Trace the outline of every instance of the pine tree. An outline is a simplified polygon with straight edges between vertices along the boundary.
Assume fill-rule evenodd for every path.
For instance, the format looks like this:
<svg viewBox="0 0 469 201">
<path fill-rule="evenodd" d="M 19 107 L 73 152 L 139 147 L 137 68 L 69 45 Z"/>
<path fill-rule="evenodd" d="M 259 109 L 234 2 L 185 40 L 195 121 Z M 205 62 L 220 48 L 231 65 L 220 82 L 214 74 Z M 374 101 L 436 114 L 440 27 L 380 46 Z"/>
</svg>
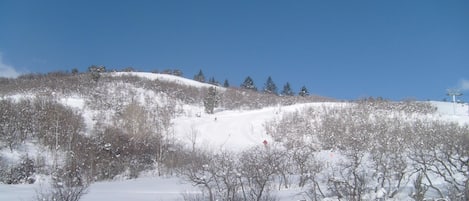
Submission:
<svg viewBox="0 0 469 201">
<path fill-rule="evenodd" d="M 229 83 L 227 79 L 225 79 L 223 86 L 223 87 L 227 88 L 230 87 Z"/>
<path fill-rule="evenodd" d="M 71 75 L 75 75 L 79 74 L 79 70 L 77 68 L 73 68 L 71 72 L 73 74 Z"/>
<path fill-rule="evenodd" d="M 89 71 L 92 78 L 95 82 L 97 82 L 101 76 L 100 73 L 106 72 L 106 70 L 105 66 L 101 66 L 93 65 L 89 67 L 88 66 L 88 71 Z"/>
<path fill-rule="evenodd" d="M 199 70 L 199 73 L 198 74 L 194 76 L 194 80 L 197 81 L 201 82 L 205 82 L 205 77 L 202 71 L 203 70 Z"/>
<path fill-rule="evenodd" d="M 174 69 L 172 74 L 176 76 L 182 77 L 183 76 L 183 72 L 182 71 L 178 69 Z"/>
<path fill-rule="evenodd" d="M 273 81 L 271 77 L 272 76 L 269 76 L 265 84 L 264 89 L 264 93 L 270 94 L 274 94 L 277 95 L 278 93 L 277 87 Z"/>
<path fill-rule="evenodd" d="M 286 96 L 293 96 L 294 94 L 294 92 L 293 92 L 289 83 L 288 81 L 284 86 L 282 91 L 281 94 L 281 95 Z"/>
<path fill-rule="evenodd" d="M 218 106 L 219 102 L 219 98 L 215 87 L 209 87 L 208 90 L 206 97 L 204 98 L 204 102 L 205 112 L 209 114 L 213 114 L 214 112 L 214 108 Z"/>
<path fill-rule="evenodd" d="M 252 78 L 249 75 L 241 85 L 242 90 L 243 89 L 247 89 L 250 90 L 257 91 L 257 89 Z"/>
<path fill-rule="evenodd" d="M 309 96 L 309 93 L 307 88 L 305 87 L 307 86 L 302 86 L 302 88 L 301 88 L 299 93 L 297 94 L 300 96 L 304 97 Z"/>
<path fill-rule="evenodd" d="M 207 83 L 214 85 L 219 86 L 220 83 L 217 81 L 216 80 L 213 76 L 209 79 L 209 82 Z"/>
</svg>

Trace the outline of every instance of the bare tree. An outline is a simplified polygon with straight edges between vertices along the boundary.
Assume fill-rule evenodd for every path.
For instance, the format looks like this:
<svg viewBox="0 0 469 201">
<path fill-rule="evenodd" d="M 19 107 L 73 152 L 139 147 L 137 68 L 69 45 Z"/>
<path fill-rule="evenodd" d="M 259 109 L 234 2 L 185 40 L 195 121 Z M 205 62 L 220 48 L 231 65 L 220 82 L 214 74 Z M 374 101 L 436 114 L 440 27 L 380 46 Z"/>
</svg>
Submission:
<svg viewBox="0 0 469 201">
<path fill-rule="evenodd" d="M 210 170 L 211 160 L 207 154 L 201 151 L 191 153 L 189 160 L 191 161 L 179 172 L 183 177 L 194 185 L 202 187 L 204 191 L 208 194 L 207 200 L 211 201 L 215 201 L 214 187 L 215 179 L 215 175 L 212 174 Z"/>
<path fill-rule="evenodd" d="M 466 200 L 467 185 L 469 168 L 468 162 L 469 160 L 469 147 L 466 143 L 468 130 L 467 126 L 462 127 L 456 124 L 437 122 L 430 122 L 421 126 L 417 131 L 419 133 L 418 138 L 413 144 L 413 149 L 409 154 L 409 158 L 414 164 L 414 169 L 422 175 L 425 182 L 423 185 L 434 191 L 442 198 L 448 197 L 454 200 Z M 433 181 L 435 177 L 440 178 L 445 182 L 445 185 L 435 184 Z"/>
<path fill-rule="evenodd" d="M 12 100 L 8 99 L 1 99 L 0 102 L 0 137 L 1 141 L 5 142 L 9 148 L 11 152 L 15 146 L 21 142 L 19 128 L 21 127 L 16 123 L 18 122 L 17 118 L 19 113 L 15 103 Z"/>
<path fill-rule="evenodd" d="M 204 99 L 203 103 L 204 103 L 205 112 L 209 114 L 213 114 L 214 112 L 215 107 L 217 107 L 219 103 L 219 96 L 215 87 L 209 87 L 205 98 Z"/>
<path fill-rule="evenodd" d="M 375 123 L 375 128 L 374 129 L 377 134 L 375 140 L 375 142 L 372 147 L 370 153 L 373 164 L 374 170 L 373 178 L 376 183 L 375 192 L 381 189 L 385 189 L 389 198 L 393 198 L 397 193 L 401 191 L 403 186 L 405 183 L 405 178 L 408 174 L 408 165 L 406 153 L 407 147 L 403 141 L 405 133 L 399 128 L 390 126 L 394 125 L 398 125 L 402 124 L 399 119 L 383 119 L 380 121 Z"/>
<path fill-rule="evenodd" d="M 253 200 L 260 201 L 264 199 L 271 199 L 269 193 L 270 189 L 270 185 L 273 180 L 273 177 L 279 172 L 278 167 L 281 167 L 284 160 L 283 155 L 279 151 L 275 149 L 271 149 L 264 147 L 256 147 L 243 152 L 240 159 L 243 163 L 241 169 L 243 173 L 243 177 L 245 181 L 243 181 L 243 193 L 246 200 Z"/>
</svg>

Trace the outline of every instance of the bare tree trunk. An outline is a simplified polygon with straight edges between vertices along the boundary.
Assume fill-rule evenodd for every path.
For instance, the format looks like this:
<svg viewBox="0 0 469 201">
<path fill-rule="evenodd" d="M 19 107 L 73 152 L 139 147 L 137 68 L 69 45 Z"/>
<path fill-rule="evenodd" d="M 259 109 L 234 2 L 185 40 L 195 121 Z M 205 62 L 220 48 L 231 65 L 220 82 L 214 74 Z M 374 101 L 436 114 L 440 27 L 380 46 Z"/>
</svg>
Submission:
<svg viewBox="0 0 469 201">
<path fill-rule="evenodd" d="M 465 190 L 464 194 L 465 200 L 469 200 L 469 178 L 467 178 L 465 184 Z"/>
</svg>

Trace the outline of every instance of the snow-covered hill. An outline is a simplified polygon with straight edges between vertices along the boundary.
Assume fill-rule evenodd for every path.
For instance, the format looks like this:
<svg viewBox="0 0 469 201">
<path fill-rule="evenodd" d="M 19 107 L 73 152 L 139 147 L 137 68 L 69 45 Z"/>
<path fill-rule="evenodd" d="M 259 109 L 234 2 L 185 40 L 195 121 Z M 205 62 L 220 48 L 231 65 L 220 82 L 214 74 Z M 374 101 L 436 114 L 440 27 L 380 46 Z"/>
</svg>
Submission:
<svg viewBox="0 0 469 201">
<path fill-rule="evenodd" d="M 210 87 L 214 85 L 203 83 L 193 80 L 178 76 L 167 74 L 154 73 L 142 72 L 111 72 L 113 73 L 108 73 L 109 76 L 116 76 L 114 77 L 121 76 L 135 76 L 151 80 L 156 80 L 168 82 L 172 82 L 177 84 L 190 86 L 195 87 Z"/>
<path fill-rule="evenodd" d="M 177 140 L 183 142 L 189 146 L 202 147 L 217 150 L 242 150 L 262 144 L 265 139 L 268 142 L 272 141 L 271 136 L 266 133 L 264 125 L 267 121 L 280 118 L 286 113 L 301 110 L 308 107 L 318 108 L 331 107 L 340 107 L 348 103 L 332 102 L 318 102 L 314 103 L 303 103 L 286 106 L 271 106 L 260 109 L 248 110 L 239 109 L 233 110 L 217 109 L 215 114 L 205 114 L 203 104 L 179 105 L 181 111 L 172 122 L 173 124 L 172 129 Z M 96 119 L 97 113 L 108 113 L 104 116 L 112 116 L 115 111 L 98 111 L 89 107 L 90 97 L 79 94 L 69 95 L 62 95 L 53 93 L 56 99 L 62 104 L 72 108 L 82 114 L 89 132 L 93 129 Z M 111 84 L 114 88 L 106 89 L 112 93 L 120 94 L 119 96 L 126 97 L 124 101 L 135 98 L 145 105 L 152 104 L 144 100 L 155 100 L 156 103 L 178 105 L 178 101 L 167 99 L 165 95 L 131 85 Z M 437 108 L 437 113 L 433 114 L 432 118 L 441 120 L 458 122 L 462 124 L 469 122 L 469 109 L 468 104 L 432 101 L 430 103 Z M 205 88 L 213 86 L 212 85 L 173 75 L 141 72 L 110 72 L 102 75 L 112 77 L 133 76 L 154 81 L 160 81 L 198 88 Z M 27 98 L 33 98 L 38 94 L 30 93 L 16 93 L 2 98 L 12 98 L 16 101 Z M 126 92 L 121 90 L 122 87 L 129 87 Z M 131 92 L 135 94 L 121 94 Z M 224 90 L 221 86 L 217 88 Z"/>
<path fill-rule="evenodd" d="M 76 92 L 72 94 L 55 93 L 51 94 L 61 104 L 71 108 L 83 117 L 86 125 L 85 135 L 91 135 L 96 123 L 104 119 L 104 124 L 113 124 L 114 116 L 122 113 L 122 107 L 135 100 L 146 108 L 161 108 L 167 105 L 174 105 L 175 111 L 170 130 L 171 137 L 182 143 L 187 148 L 211 150 L 213 152 L 229 151 L 236 152 L 241 152 L 250 148 L 264 146 L 263 142 L 273 143 L 274 139 L 266 130 L 265 125 L 269 121 L 281 119 L 285 114 L 297 111 L 303 111 L 307 108 L 320 111 L 330 108 L 339 108 L 356 103 L 342 102 L 327 102 L 299 103 L 264 107 L 260 109 L 249 109 L 239 108 L 231 110 L 224 108 L 217 108 L 214 114 L 206 114 L 202 103 L 189 103 L 173 99 L 164 93 L 126 83 L 120 82 L 116 83 L 108 83 L 101 86 L 109 94 L 119 94 L 119 99 L 114 100 L 113 104 L 99 103 L 103 105 L 111 105 L 107 108 L 94 107 L 94 98 L 100 94 L 86 95 Z M 169 178 L 157 177 L 153 175 L 133 180 L 99 182 L 92 184 L 88 194 L 82 198 L 86 201 L 91 201 L 107 199 L 118 200 L 134 199 L 139 200 L 182 200 L 183 193 L 199 193 L 200 189 L 183 182 L 180 178 Z M 426 118 L 448 122 L 456 122 L 462 125 L 469 124 L 469 108 L 467 104 L 433 101 L 429 103 L 437 108 L 436 113 L 426 114 L 420 114 L 410 117 L 425 116 Z M 213 86 L 177 76 L 151 73 L 129 72 L 114 72 L 102 75 L 111 77 L 133 76 L 153 81 L 162 81 L 201 89 Z M 38 183 L 31 185 L 12 185 L 0 184 L 0 200 L 27 200 L 34 196 L 36 191 L 40 186 L 40 177 Z M 0 150 L 3 159 L 7 161 L 18 161 L 21 155 L 37 156 L 40 152 L 44 152 L 44 148 L 29 143 L 17 150 L 11 151 L 6 148 Z M 281 201 L 304 199 L 302 188 L 280 189 L 277 193 Z M 16 101 L 34 97 L 38 94 L 30 93 L 18 93 L 5 95 L 1 98 L 11 98 Z M 326 164 L 328 160 L 338 160 L 337 158 L 333 159 L 334 153 L 330 150 L 325 150 L 319 154 Z M 46 155 L 51 162 L 51 153 L 41 153 Z M 225 88 L 217 87 L 223 92 Z"/>
</svg>

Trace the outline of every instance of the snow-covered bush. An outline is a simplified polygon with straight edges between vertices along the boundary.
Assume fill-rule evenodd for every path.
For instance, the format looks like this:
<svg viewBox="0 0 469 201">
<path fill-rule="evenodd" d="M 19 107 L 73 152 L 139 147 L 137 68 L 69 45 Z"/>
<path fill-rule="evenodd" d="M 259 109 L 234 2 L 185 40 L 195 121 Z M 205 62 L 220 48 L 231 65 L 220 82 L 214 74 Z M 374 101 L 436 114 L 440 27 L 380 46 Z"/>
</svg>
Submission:
<svg viewBox="0 0 469 201">
<path fill-rule="evenodd" d="M 326 162 L 331 170 L 327 174 L 320 172 L 316 178 L 328 178 L 326 182 L 322 180 L 311 180 L 309 184 L 317 187 L 328 186 L 320 192 L 325 195 L 345 198 L 349 200 L 359 200 L 379 195 L 382 198 L 393 198 L 413 187 L 415 193 L 410 196 L 420 199 L 426 198 L 430 196 L 455 200 L 463 200 L 468 198 L 469 176 L 469 144 L 469 130 L 467 126 L 451 123 L 436 121 L 427 115 L 434 112 L 435 108 L 429 104 L 407 101 L 398 103 L 381 100 L 367 100 L 362 102 L 345 104 L 340 107 L 305 109 L 300 112 L 287 113 L 279 119 L 269 122 L 265 124 L 266 131 L 277 141 L 290 150 L 303 149 L 307 147 L 313 150 L 312 154 L 319 153 L 323 150 L 333 150 L 341 159 L 326 158 Z M 308 157 L 298 154 L 294 159 L 294 164 L 301 164 Z M 304 180 L 304 172 L 300 166 L 293 174 L 300 175 L 300 181 Z"/>
<path fill-rule="evenodd" d="M 72 185 L 66 184 L 70 182 L 64 182 L 59 178 L 53 178 L 52 184 L 50 186 L 44 187 L 36 191 L 36 195 L 35 200 L 38 201 L 79 201 L 83 195 L 85 195 L 88 191 L 88 184 L 76 185 Z"/>
<path fill-rule="evenodd" d="M 281 175 L 283 164 L 286 160 L 284 152 L 276 149 L 269 149 L 265 147 L 257 147 L 240 153 L 228 152 L 215 153 L 215 154 L 200 150 L 193 152 L 188 159 L 190 162 L 180 170 L 180 174 L 188 181 L 201 188 L 204 193 L 202 194 L 203 200 L 234 200 L 232 201 L 251 200 L 259 201 L 268 200 L 275 200 L 275 196 L 271 194 L 272 187 L 276 176 Z"/>
<path fill-rule="evenodd" d="M 34 183 L 35 181 L 34 177 L 32 177 L 35 172 L 35 170 L 34 161 L 26 155 L 27 156 L 22 156 L 18 164 L 8 165 L 12 163 L 11 162 L 10 160 L 9 164 L 3 157 L 0 157 L 0 180 L 2 183 L 9 184 L 30 183 Z"/>
<path fill-rule="evenodd" d="M 380 97 L 375 98 L 371 97 L 367 98 L 361 99 L 355 102 L 364 110 L 379 111 L 383 111 L 403 112 L 409 114 L 413 113 L 426 114 L 430 114 L 436 112 L 437 108 L 429 103 L 427 102 L 420 102 L 411 100 L 397 101 L 392 101 L 384 99 Z"/>
</svg>

